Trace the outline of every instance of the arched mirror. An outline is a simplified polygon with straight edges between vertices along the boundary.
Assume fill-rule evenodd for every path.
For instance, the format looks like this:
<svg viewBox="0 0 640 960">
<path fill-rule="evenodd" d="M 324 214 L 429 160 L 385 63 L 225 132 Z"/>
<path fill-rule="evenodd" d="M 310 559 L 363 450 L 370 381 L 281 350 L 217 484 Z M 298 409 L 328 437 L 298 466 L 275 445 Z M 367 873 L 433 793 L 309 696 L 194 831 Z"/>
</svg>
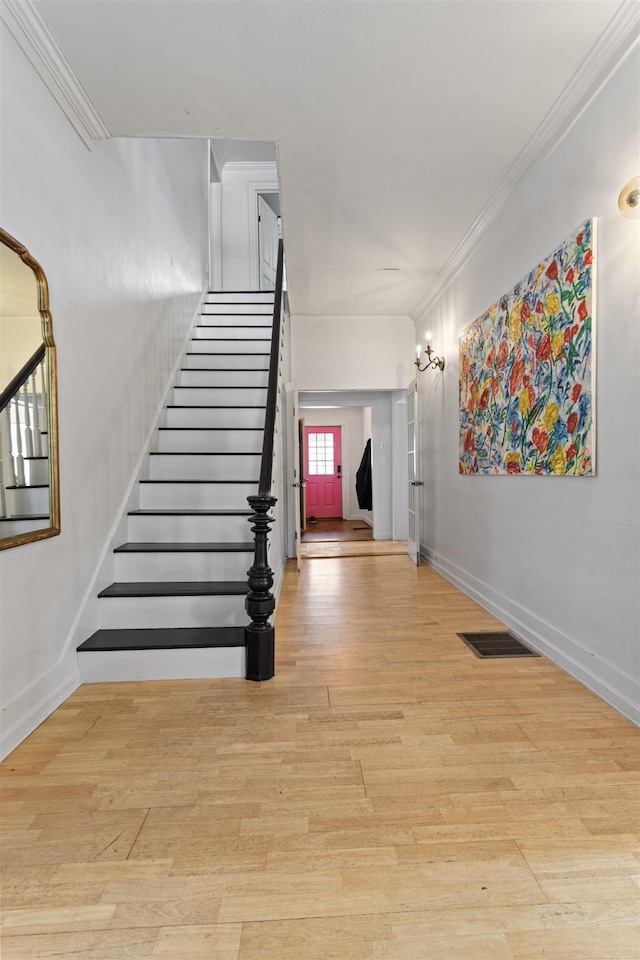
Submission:
<svg viewBox="0 0 640 960">
<path fill-rule="evenodd" d="M 44 272 L 25 247 L 0 228 L 0 550 L 55 535 L 60 532 L 57 420 L 56 360 L 47 283 Z"/>
</svg>

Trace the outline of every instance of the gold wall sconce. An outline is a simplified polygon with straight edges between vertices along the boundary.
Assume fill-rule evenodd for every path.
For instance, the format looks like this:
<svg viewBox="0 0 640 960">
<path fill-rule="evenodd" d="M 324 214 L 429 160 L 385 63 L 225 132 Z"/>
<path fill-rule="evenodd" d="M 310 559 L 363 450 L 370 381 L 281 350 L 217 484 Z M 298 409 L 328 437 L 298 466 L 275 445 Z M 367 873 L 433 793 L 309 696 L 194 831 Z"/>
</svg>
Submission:
<svg viewBox="0 0 640 960">
<path fill-rule="evenodd" d="M 420 363 L 420 355 L 423 352 L 419 344 L 417 347 L 417 357 L 415 363 L 421 373 L 428 369 L 434 369 L 438 368 L 443 372 L 445 365 L 445 359 L 442 357 L 434 356 L 434 352 L 431 345 L 432 336 L 430 331 L 426 334 L 427 344 L 425 351 L 427 359 L 422 366 Z"/>
<path fill-rule="evenodd" d="M 640 177 L 634 177 L 623 188 L 618 199 L 618 206 L 622 214 L 629 219 L 640 219 Z"/>
</svg>

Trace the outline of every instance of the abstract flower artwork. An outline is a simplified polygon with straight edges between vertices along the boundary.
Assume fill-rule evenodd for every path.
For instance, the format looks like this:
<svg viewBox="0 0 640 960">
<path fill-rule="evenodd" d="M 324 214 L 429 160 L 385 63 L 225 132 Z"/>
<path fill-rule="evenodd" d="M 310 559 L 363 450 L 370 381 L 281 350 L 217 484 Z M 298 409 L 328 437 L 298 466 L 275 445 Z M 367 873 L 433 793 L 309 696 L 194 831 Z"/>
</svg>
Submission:
<svg viewBox="0 0 640 960">
<path fill-rule="evenodd" d="M 462 332 L 460 339 L 460 474 L 589 475 L 595 474 L 594 423 L 594 335 L 593 298 L 595 220 L 589 220 L 513 289 Z"/>
</svg>

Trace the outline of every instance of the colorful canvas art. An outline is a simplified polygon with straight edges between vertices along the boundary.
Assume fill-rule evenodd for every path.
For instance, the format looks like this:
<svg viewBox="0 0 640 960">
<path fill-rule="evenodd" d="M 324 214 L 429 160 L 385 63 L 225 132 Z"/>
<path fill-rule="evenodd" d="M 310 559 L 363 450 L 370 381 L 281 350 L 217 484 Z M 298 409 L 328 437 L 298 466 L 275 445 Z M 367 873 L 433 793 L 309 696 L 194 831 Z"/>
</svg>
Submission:
<svg viewBox="0 0 640 960">
<path fill-rule="evenodd" d="M 513 289 L 462 332 L 460 339 L 460 474 L 589 475 L 595 474 L 594 423 L 594 220 L 589 220 Z"/>
</svg>

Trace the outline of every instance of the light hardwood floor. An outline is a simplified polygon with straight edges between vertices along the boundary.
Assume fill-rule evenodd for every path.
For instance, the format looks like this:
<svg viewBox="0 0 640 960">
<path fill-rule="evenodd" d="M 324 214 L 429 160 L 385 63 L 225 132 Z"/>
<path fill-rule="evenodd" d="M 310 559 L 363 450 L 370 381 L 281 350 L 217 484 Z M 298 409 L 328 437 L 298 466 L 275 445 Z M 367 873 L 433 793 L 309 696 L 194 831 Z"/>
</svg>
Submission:
<svg viewBox="0 0 640 960">
<path fill-rule="evenodd" d="M 415 568 L 405 556 L 312 560 L 286 575 L 277 618 L 277 677 L 262 685 L 239 681 L 190 681 L 102 684 L 81 686 L 3 765 L 4 960 L 166 958 L 182 960 L 639 960 L 638 922 L 638 777 L 640 734 L 629 722 L 545 658 L 481 662 L 455 635 L 462 630 L 493 628 L 497 621 L 427 567 Z"/>
</svg>

